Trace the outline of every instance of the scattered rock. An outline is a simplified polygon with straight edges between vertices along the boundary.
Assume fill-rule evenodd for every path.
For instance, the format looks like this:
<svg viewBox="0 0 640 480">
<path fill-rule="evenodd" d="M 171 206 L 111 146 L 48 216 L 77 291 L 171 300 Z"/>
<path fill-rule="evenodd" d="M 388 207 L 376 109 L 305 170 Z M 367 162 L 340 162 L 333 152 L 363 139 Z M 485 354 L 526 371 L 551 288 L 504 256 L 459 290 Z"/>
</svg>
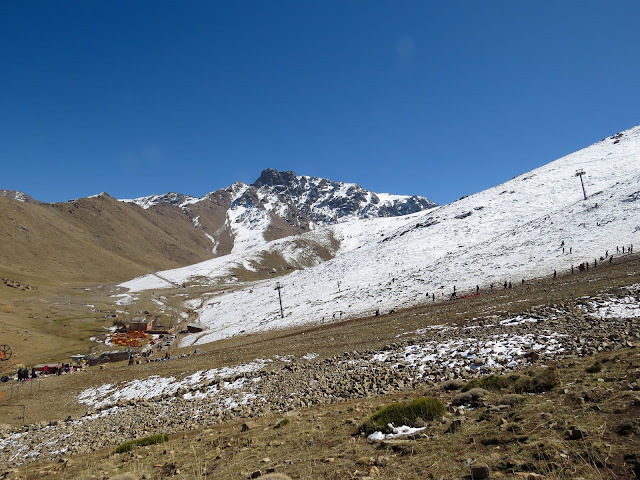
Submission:
<svg viewBox="0 0 640 480">
<path fill-rule="evenodd" d="M 466 419 L 466 417 L 460 416 L 462 417 L 458 417 L 454 418 L 445 433 L 454 433 L 458 430 L 459 430 L 462 425 Z"/>
<path fill-rule="evenodd" d="M 571 426 L 573 427 L 570 427 L 567 433 L 567 439 L 572 440 L 580 440 L 587 437 L 588 433 L 583 429 L 575 426 Z"/>
<path fill-rule="evenodd" d="M 480 480 L 489 478 L 490 473 L 488 465 L 484 464 L 478 464 L 470 466 L 471 480 Z"/>
<path fill-rule="evenodd" d="M 245 432 L 259 427 L 259 425 L 257 422 L 251 421 L 247 421 L 242 424 L 241 429 L 242 432 Z"/>
</svg>

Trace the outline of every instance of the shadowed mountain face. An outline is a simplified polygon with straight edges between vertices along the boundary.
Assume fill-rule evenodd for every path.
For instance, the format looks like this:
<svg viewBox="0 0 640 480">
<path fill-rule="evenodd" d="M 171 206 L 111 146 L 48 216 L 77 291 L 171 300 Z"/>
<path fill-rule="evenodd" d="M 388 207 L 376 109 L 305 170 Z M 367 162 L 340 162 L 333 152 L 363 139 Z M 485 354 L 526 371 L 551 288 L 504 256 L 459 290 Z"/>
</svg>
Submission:
<svg viewBox="0 0 640 480">
<path fill-rule="evenodd" d="M 260 246 L 272 240 L 298 234 L 322 225 L 348 219 L 403 215 L 435 206 L 432 202 L 422 197 L 379 195 L 369 192 L 356 185 L 267 169 L 252 186 L 238 183 L 198 198 L 176 193 L 150 196 L 131 200 L 117 200 L 105 193 L 68 202 L 51 204 L 40 202 L 21 192 L 0 189 L 0 221 L 4 227 L 0 232 L 0 275 L 22 281 L 40 281 L 47 279 L 58 281 L 104 282 L 124 280 L 140 274 L 192 264 L 211 258 Z"/>
</svg>

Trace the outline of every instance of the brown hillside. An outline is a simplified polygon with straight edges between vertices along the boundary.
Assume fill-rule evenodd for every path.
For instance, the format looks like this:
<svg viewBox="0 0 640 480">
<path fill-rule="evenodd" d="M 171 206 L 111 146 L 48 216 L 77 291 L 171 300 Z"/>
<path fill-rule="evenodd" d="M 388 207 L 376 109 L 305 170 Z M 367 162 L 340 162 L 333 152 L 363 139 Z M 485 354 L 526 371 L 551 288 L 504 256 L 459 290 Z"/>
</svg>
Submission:
<svg viewBox="0 0 640 480">
<path fill-rule="evenodd" d="M 0 231 L 0 275 L 21 281 L 35 283 L 51 280 L 58 282 L 105 282 L 126 280 L 142 273 L 181 266 L 211 258 L 211 241 L 202 233 L 193 228 L 191 220 L 180 210 L 167 205 L 146 211 L 136 205 L 123 203 L 103 193 L 100 197 L 87 198 L 65 203 L 47 204 L 22 203 L 13 199 L 0 197 L 0 221 L 3 227 Z"/>
</svg>

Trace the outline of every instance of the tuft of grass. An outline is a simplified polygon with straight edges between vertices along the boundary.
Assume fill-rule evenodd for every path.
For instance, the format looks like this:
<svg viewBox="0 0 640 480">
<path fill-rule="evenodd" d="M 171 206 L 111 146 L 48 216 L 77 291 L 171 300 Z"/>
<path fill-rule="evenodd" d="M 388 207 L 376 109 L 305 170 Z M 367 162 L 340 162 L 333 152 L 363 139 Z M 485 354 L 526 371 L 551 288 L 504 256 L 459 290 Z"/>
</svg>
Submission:
<svg viewBox="0 0 640 480">
<path fill-rule="evenodd" d="M 145 446 L 157 444 L 165 442 L 169 440 L 168 435 L 164 434 L 157 434 L 151 436 L 138 439 L 131 440 L 123 443 L 116 448 L 114 452 L 116 454 L 128 452 L 139 446 Z"/>
<path fill-rule="evenodd" d="M 500 390 L 510 388 L 520 376 L 518 375 L 489 375 L 483 377 L 477 378 L 470 381 L 462 388 L 462 392 L 466 392 L 474 388 L 484 388 L 490 390 Z"/>
<path fill-rule="evenodd" d="M 600 362 L 596 361 L 591 365 L 585 368 L 585 372 L 588 373 L 598 373 L 602 370 L 602 366 Z"/>
<path fill-rule="evenodd" d="M 379 409 L 362 423 L 358 430 L 368 435 L 376 431 L 380 431 L 384 433 L 392 433 L 392 426 L 400 426 L 405 425 L 411 427 L 416 427 L 422 425 L 424 420 L 432 420 L 445 414 L 445 407 L 440 401 L 432 397 L 420 397 L 408 403 L 395 403 L 387 405 Z"/>
<path fill-rule="evenodd" d="M 490 390 L 503 390 L 508 389 L 518 393 L 542 393 L 548 391 L 557 386 L 560 382 L 557 370 L 554 365 L 537 371 L 529 375 L 512 374 L 508 375 L 490 375 L 474 379 L 470 381 L 463 387 L 462 392 L 466 392 L 476 388 L 484 388 Z"/>
<path fill-rule="evenodd" d="M 551 390 L 560 384 L 560 379 L 556 366 L 551 366 L 533 373 L 531 376 L 525 375 L 520 377 L 516 382 L 514 386 L 514 391 L 517 393 L 542 393 Z"/>
<path fill-rule="evenodd" d="M 290 422 L 291 421 L 287 418 L 283 418 L 279 420 L 274 426 L 275 429 L 281 428 L 289 424 Z"/>
</svg>

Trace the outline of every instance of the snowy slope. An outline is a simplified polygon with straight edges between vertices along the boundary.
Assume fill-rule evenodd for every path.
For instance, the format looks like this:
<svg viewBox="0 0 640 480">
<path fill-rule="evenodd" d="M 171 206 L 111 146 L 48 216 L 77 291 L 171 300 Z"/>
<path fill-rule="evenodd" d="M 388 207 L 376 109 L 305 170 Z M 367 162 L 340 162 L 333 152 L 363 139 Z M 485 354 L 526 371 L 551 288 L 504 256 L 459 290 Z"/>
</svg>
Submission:
<svg viewBox="0 0 640 480">
<path fill-rule="evenodd" d="M 201 322 L 209 327 L 204 333 L 186 337 L 184 344 L 208 342 L 240 333 L 329 320 L 360 315 L 426 302 L 426 293 L 436 294 L 438 299 L 447 298 L 455 284 L 458 292 L 475 291 L 476 284 L 485 290 L 489 285 L 546 275 L 567 270 L 573 265 L 605 255 L 605 250 L 616 255 L 616 246 L 640 244 L 640 127 L 635 127 L 500 185 L 450 204 L 405 217 L 333 225 L 325 235 L 343 240 L 338 255 L 330 261 L 280 277 L 286 318 L 281 319 L 274 280 L 248 284 L 207 299 L 200 309 Z M 179 283 L 196 275 L 221 276 L 221 266 L 205 263 L 161 274 Z M 148 278 L 141 278 L 122 284 L 135 291 L 161 287 Z M 579 178 L 574 175 L 578 169 L 585 169 L 584 181 L 588 199 L 584 201 Z"/>
<path fill-rule="evenodd" d="M 144 209 L 148 209 L 161 203 L 168 203 L 180 207 L 184 207 L 191 204 L 196 203 L 203 199 L 172 192 L 170 192 L 162 195 L 152 195 L 141 197 L 134 199 L 120 199 L 121 202 L 130 203 L 135 203 Z"/>
</svg>

